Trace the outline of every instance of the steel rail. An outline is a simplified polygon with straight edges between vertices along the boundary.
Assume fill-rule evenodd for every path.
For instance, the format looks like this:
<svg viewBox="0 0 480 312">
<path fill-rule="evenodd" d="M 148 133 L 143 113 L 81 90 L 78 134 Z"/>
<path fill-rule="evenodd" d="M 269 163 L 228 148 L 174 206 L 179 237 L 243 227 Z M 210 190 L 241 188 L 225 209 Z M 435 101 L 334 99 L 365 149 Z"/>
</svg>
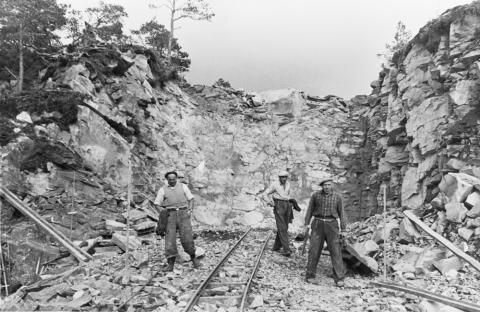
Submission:
<svg viewBox="0 0 480 312">
<path fill-rule="evenodd" d="M 433 293 L 421 289 L 389 283 L 379 282 L 371 282 L 372 285 L 378 286 L 415 295 L 453 307 L 464 311 L 471 312 L 480 312 L 480 306 L 472 303 L 468 303 L 455 299 Z"/>
<path fill-rule="evenodd" d="M 261 259 L 265 251 L 268 242 L 272 234 L 272 232 L 270 232 L 265 240 L 261 250 L 257 257 L 254 268 L 250 276 L 243 293 L 240 307 L 240 311 L 243 312 L 244 310 L 248 292 L 250 288 L 252 281 L 255 276 L 260 264 Z"/>
<path fill-rule="evenodd" d="M 238 246 L 243 240 L 251 230 L 251 228 L 249 228 L 243 235 L 235 244 L 236 245 L 232 246 L 230 250 L 226 252 L 226 253 L 222 259 L 210 273 L 207 277 L 200 285 L 190 299 L 183 311 L 188 312 L 192 310 L 192 309 L 195 305 L 201 293 L 214 275 L 215 275 L 220 267 L 221 267 L 231 254 Z"/>
</svg>

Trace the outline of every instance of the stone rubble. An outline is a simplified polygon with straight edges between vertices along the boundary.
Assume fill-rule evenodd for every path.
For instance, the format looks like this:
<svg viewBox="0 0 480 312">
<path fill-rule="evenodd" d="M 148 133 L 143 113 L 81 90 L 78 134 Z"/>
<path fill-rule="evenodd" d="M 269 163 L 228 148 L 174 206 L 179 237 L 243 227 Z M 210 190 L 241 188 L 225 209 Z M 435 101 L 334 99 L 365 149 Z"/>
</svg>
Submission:
<svg viewBox="0 0 480 312">
<path fill-rule="evenodd" d="M 401 209 L 414 209 L 426 224 L 474 257 L 480 257 L 480 154 L 478 97 L 480 93 L 479 2 L 450 9 L 423 27 L 414 39 L 381 72 L 377 81 L 372 82 L 372 94 L 357 96 L 347 101 L 335 96 L 317 97 L 292 89 L 256 93 L 217 86 L 203 86 L 165 79 L 169 74 L 160 60 L 147 50 L 140 48 L 121 48 L 108 45 L 89 47 L 77 54 L 62 55 L 42 73 L 35 91 L 2 100 L 0 107 L 0 181 L 54 226 L 81 247 L 93 252 L 94 262 L 69 270 L 76 262 L 62 248 L 5 203 L 1 216 L 8 228 L 2 232 L 7 270 L 12 277 L 11 290 L 27 285 L 1 303 L 21 309 L 84 309 L 111 310 L 147 282 L 163 261 L 158 240 L 153 234 L 158 214 L 151 203 L 158 189 L 164 182 L 161 173 L 176 167 L 199 201 L 194 213 L 194 227 L 207 237 L 212 229 L 225 226 L 232 230 L 240 226 L 271 227 L 274 223 L 272 210 L 258 196 L 275 177 L 277 168 L 287 169 L 303 213 L 295 214 L 292 232 L 299 232 L 311 192 L 317 189 L 316 183 L 327 175 L 335 175 L 351 222 L 347 239 L 369 267 L 381 272 L 386 258 L 389 279 L 470 302 L 478 302 L 478 273 L 420 231 L 401 214 Z M 356 275 L 348 279 L 346 290 L 333 289 L 329 278 L 319 287 L 303 284 L 304 259 L 298 253 L 288 260 L 269 252 L 264 261 L 252 310 L 265 311 L 321 310 L 325 305 L 341 311 L 410 311 L 453 310 L 418 298 L 369 286 L 370 277 Z M 219 257 L 231 238 L 224 237 L 204 244 L 205 266 L 198 272 L 191 272 L 187 255 L 181 254 L 178 268 L 173 274 L 156 276 L 129 305 L 129 309 L 176 311 L 186 304 L 193 284 L 198 282 Z M 134 190 L 129 218 L 131 229 L 126 233 L 126 186 L 130 181 Z M 129 273 L 122 272 L 127 235 L 131 249 Z M 383 206 L 382 184 L 386 186 L 388 215 L 386 226 L 380 213 Z M 329 273 L 328 261 L 321 257 L 322 276 Z M 233 270 L 221 273 L 230 278 L 243 273 Z M 64 276 L 45 276 L 64 270 Z M 200 245 L 209 240 L 199 236 Z"/>
</svg>

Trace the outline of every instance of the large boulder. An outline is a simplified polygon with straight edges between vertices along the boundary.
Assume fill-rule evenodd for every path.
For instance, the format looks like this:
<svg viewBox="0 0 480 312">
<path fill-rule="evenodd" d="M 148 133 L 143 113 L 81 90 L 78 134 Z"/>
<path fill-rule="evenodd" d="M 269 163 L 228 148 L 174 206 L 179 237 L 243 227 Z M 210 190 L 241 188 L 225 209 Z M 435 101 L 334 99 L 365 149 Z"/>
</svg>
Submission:
<svg viewBox="0 0 480 312">
<path fill-rule="evenodd" d="M 467 212 L 467 216 L 471 218 L 476 218 L 480 217 L 480 204 L 476 204 L 474 207 Z"/>
<path fill-rule="evenodd" d="M 300 92 L 294 89 L 282 89 L 278 90 L 271 90 L 262 92 L 254 93 L 254 101 L 267 104 L 272 110 L 275 114 L 284 115 L 299 116 L 302 110 L 306 103 L 306 101 L 303 96 Z"/>
<path fill-rule="evenodd" d="M 475 191 L 468 195 L 465 201 L 465 205 L 469 208 L 475 207 L 476 206 L 480 206 L 480 193 L 476 191 Z"/>
<path fill-rule="evenodd" d="M 440 190 L 445 193 L 451 202 L 463 203 L 472 191 L 474 186 L 480 183 L 480 179 L 461 172 L 459 173 L 450 173 L 443 177 L 442 181 L 439 185 Z"/>
<path fill-rule="evenodd" d="M 450 222 L 459 223 L 463 222 L 463 220 L 465 220 L 468 209 L 463 205 L 465 204 L 453 202 L 445 205 L 447 221 L 448 219 Z"/>
</svg>

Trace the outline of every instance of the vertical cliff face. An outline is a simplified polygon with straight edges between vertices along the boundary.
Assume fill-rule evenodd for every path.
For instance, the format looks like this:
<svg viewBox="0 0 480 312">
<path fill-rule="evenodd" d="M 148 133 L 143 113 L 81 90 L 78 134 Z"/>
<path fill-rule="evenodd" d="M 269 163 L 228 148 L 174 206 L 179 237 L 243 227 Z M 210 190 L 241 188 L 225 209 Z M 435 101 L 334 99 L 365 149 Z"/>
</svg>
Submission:
<svg viewBox="0 0 480 312">
<path fill-rule="evenodd" d="M 446 171 L 453 169 L 450 165 L 457 161 L 463 161 L 472 166 L 480 164 L 480 148 L 478 139 L 480 110 L 479 102 L 480 90 L 480 4 L 476 2 L 469 5 L 453 8 L 423 27 L 405 49 L 394 56 L 393 64 L 381 72 L 378 80 L 372 83 L 373 92 L 370 102 L 373 114 L 380 116 L 380 122 L 370 118 L 369 124 L 378 133 L 369 137 L 377 141 L 375 155 L 378 162 L 378 176 L 388 182 L 391 205 L 402 205 L 417 209 L 422 203 L 431 201 L 439 192 L 437 185 Z"/>
</svg>

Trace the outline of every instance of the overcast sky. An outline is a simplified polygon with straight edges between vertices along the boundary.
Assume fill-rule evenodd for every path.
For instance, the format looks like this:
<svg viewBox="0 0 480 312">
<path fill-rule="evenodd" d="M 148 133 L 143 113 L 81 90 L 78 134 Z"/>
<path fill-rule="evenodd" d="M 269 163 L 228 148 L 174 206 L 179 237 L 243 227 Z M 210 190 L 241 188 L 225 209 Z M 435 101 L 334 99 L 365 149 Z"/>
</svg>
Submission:
<svg viewBox="0 0 480 312">
<path fill-rule="evenodd" d="M 211 22 L 182 20 L 176 34 L 182 47 L 189 53 L 192 60 L 191 70 L 186 76 L 190 83 L 211 84 L 220 77 L 230 81 L 234 87 L 255 91 L 293 87 L 313 95 L 335 94 L 347 99 L 355 95 L 370 93 L 370 82 L 377 78 L 382 60 L 375 55 L 384 51 L 385 44 L 393 39 L 397 22 L 402 20 L 414 35 L 425 24 L 449 8 L 472 2 L 465 0 L 209 0 L 216 15 Z M 127 29 L 134 29 L 156 15 L 161 23 L 168 25 L 169 21 L 164 9 L 150 9 L 148 3 L 159 3 L 163 0 L 106 0 L 104 2 L 122 4 L 130 16 L 125 22 Z M 59 0 L 78 9 L 95 6 L 98 0 Z"/>
</svg>

